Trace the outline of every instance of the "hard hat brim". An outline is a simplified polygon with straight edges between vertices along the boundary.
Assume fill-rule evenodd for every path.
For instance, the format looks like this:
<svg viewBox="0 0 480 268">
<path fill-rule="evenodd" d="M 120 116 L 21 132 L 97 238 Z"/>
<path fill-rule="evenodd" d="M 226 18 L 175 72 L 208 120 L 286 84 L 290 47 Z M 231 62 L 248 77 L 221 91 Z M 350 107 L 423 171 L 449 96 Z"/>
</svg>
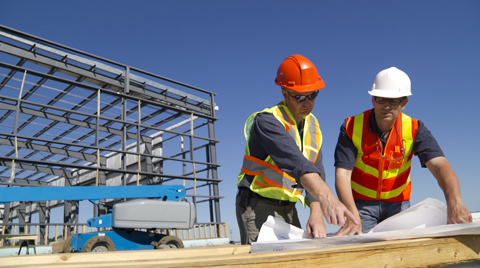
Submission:
<svg viewBox="0 0 480 268">
<path fill-rule="evenodd" d="M 319 90 L 325 87 L 325 83 L 321 80 L 314 84 L 310 84 L 305 86 L 297 86 L 299 85 L 293 86 L 288 86 L 275 80 L 275 84 L 285 88 L 287 88 L 296 92 L 302 93 L 305 92 L 309 92 Z"/>
<path fill-rule="evenodd" d="M 390 90 L 374 89 L 370 90 L 368 92 L 371 96 L 389 98 L 397 98 L 409 96 L 413 95 L 409 92 L 394 91 Z"/>
</svg>

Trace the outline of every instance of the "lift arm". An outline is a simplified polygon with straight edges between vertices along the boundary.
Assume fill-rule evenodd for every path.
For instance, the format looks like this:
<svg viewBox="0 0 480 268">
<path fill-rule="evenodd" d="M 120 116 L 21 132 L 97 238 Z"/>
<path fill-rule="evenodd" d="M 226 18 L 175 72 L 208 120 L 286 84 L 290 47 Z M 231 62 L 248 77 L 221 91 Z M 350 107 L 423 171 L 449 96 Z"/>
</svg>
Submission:
<svg viewBox="0 0 480 268">
<path fill-rule="evenodd" d="M 185 187 L 182 185 L 144 185 L 142 186 L 78 186 L 56 187 L 0 187 L 0 203 L 7 203 L 17 201 L 32 201 L 65 200 L 89 200 L 96 204 L 101 199 L 124 198 L 155 198 L 172 201 L 182 201 L 185 197 Z"/>
</svg>

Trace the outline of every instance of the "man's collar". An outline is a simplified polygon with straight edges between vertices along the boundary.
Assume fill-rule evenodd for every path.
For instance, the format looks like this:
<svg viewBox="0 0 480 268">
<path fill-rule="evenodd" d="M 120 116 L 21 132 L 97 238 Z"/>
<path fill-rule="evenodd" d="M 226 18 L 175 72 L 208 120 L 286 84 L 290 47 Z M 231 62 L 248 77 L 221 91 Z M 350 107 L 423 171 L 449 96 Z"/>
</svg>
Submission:
<svg viewBox="0 0 480 268">
<path fill-rule="evenodd" d="M 369 127 L 369 131 L 373 133 L 376 133 L 378 137 L 382 137 L 382 136 L 384 133 L 379 129 L 375 119 L 375 116 L 374 107 L 371 111 L 369 118 L 368 127 Z M 402 117 L 402 113 L 400 113 L 399 117 L 396 119 L 395 124 L 396 124 L 398 119 Z"/>
<path fill-rule="evenodd" d="M 281 105 L 285 107 L 285 109 L 287 109 L 291 114 L 291 112 L 286 104 L 285 100 L 283 100 L 277 105 Z M 305 121 L 305 118 L 308 116 L 303 117 L 300 121 L 301 122 L 297 122 L 296 121 L 297 125 L 299 125 Z M 308 115 L 309 116 L 311 113 Z"/>
<path fill-rule="evenodd" d="M 383 134 L 380 129 L 379 129 L 375 119 L 375 114 L 374 109 L 372 109 L 369 118 L 368 125 L 370 132 L 374 133 L 379 137 L 381 137 Z"/>
</svg>

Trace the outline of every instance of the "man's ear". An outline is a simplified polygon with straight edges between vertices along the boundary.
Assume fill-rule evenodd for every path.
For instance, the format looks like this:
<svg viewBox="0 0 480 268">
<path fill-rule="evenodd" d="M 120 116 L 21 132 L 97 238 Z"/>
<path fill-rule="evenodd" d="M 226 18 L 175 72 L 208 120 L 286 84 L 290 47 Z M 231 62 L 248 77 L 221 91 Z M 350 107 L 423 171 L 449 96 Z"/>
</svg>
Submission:
<svg viewBox="0 0 480 268">
<path fill-rule="evenodd" d="M 408 97 L 407 99 L 406 97 L 402 103 L 402 110 L 403 110 L 409 101 Z"/>
<path fill-rule="evenodd" d="M 282 94 L 285 100 L 288 98 L 287 94 L 288 94 L 286 90 L 282 87 L 281 90 L 282 88 Z"/>
</svg>

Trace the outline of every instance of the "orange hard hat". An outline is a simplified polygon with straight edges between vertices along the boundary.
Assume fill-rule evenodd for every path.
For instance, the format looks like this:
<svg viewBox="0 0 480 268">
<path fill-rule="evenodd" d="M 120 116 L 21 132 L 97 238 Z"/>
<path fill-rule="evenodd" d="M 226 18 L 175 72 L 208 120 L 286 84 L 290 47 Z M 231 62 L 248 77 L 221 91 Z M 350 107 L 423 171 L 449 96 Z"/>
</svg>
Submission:
<svg viewBox="0 0 480 268">
<path fill-rule="evenodd" d="M 317 90 L 325 87 L 324 81 L 320 77 L 316 68 L 312 62 L 303 56 L 299 55 L 291 55 L 283 61 L 279 67 L 277 72 L 277 76 L 275 80 L 275 84 L 293 90 L 297 92 L 307 92 Z"/>
</svg>

